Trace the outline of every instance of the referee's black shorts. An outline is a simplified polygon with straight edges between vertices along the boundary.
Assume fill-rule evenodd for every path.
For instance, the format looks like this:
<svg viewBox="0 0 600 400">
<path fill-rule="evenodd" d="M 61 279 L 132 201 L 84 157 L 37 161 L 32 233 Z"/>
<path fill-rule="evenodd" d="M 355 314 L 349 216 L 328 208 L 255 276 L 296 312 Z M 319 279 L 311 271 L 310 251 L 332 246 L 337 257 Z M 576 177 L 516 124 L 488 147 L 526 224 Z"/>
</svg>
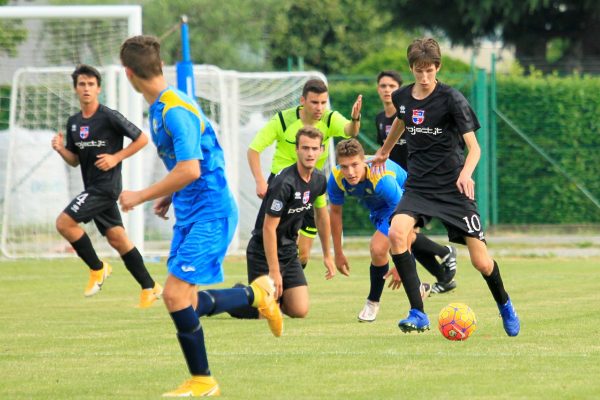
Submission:
<svg viewBox="0 0 600 400">
<path fill-rule="evenodd" d="M 446 228 L 449 240 L 455 243 L 466 244 L 465 237 L 473 237 L 485 242 L 485 237 L 478 210 L 476 201 L 470 199 L 457 191 L 450 193 L 426 193 L 407 190 L 403 195 L 400 202 L 396 208 L 393 215 L 402 214 L 406 214 L 412 216 L 416 221 L 415 226 L 422 227 L 431 221 L 432 217 L 440 219 Z"/>
<path fill-rule="evenodd" d="M 283 285 L 283 290 L 289 289 L 300 286 L 307 286 L 307 281 L 302 267 L 298 258 L 297 247 L 294 245 L 278 249 L 278 256 Z M 269 269 L 265 254 L 262 240 L 253 235 L 248 244 L 246 253 L 248 282 L 250 283 L 257 278 L 263 275 L 269 275 Z"/>
<path fill-rule="evenodd" d="M 115 199 L 111 196 L 89 191 L 83 191 L 72 200 L 63 211 L 78 223 L 86 223 L 93 219 L 100 233 L 105 236 L 107 230 L 116 226 L 123 226 L 121 215 Z"/>
</svg>

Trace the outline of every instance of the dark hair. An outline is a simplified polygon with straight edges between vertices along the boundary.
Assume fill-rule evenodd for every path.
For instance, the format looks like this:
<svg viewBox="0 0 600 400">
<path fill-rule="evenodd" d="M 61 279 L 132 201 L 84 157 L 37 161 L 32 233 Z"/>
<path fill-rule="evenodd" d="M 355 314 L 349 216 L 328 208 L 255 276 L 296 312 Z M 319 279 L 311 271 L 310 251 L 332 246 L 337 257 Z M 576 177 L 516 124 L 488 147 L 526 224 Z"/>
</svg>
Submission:
<svg viewBox="0 0 600 400">
<path fill-rule="evenodd" d="M 101 84 L 101 75 L 97 69 L 89 65 L 85 64 L 79 64 L 71 75 L 73 82 L 73 87 L 76 88 L 77 86 L 78 77 L 81 75 L 90 76 L 95 77 L 97 81 L 97 84 L 100 88 Z"/>
<path fill-rule="evenodd" d="M 358 155 L 364 158 L 364 148 L 358 140 L 354 138 L 344 140 L 340 141 L 336 146 L 336 158 L 338 159 L 342 157 L 352 157 Z"/>
<path fill-rule="evenodd" d="M 320 142 L 321 146 L 323 142 L 323 135 L 321 131 L 316 128 L 312 126 L 307 125 L 298 130 L 296 134 L 296 148 L 298 148 L 299 144 L 299 140 L 301 136 L 305 136 L 310 138 L 312 139 L 319 138 L 321 143 Z"/>
<path fill-rule="evenodd" d="M 377 83 L 379 83 L 382 78 L 385 77 L 389 77 L 391 78 L 398 83 L 399 86 L 402 86 L 403 82 L 401 75 L 398 71 L 392 70 L 385 70 L 380 72 L 377 76 Z"/>
<path fill-rule="evenodd" d="M 415 39 L 409 46 L 407 50 L 407 56 L 410 68 L 414 65 L 419 66 L 434 65 L 437 69 L 441 64 L 441 52 L 438 42 L 431 38 L 426 38 L 422 39 Z"/>
<path fill-rule="evenodd" d="M 306 97 L 309 92 L 320 94 L 328 92 L 328 89 L 326 85 L 322 80 L 318 79 L 309 79 L 305 84 L 302 91 L 302 97 Z"/>
<path fill-rule="evenodd" d="M 147 35 L 140 35 L 129 38 L 121 45 L 120 54 L 121 63 L 132 70 L 135 75 L 143 79 L 149 79 L 162 74 L 162 62 L 160 56 L 160 45 L 159 41 L 156 37 Z"/>
</svg>

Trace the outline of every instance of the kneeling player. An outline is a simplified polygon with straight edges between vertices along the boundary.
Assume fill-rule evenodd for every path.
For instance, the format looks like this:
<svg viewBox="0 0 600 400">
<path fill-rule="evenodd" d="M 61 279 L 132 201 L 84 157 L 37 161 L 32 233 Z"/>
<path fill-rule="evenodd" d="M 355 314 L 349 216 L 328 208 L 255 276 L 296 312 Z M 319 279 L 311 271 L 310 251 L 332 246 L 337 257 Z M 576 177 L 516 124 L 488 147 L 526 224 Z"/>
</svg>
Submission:
<svg viewBox="0 0 600 400">
<path fill-rule="evenodd" d="M 348 139 L 338 143 L 336 150 L 337 167 L 333 169 L 328 182 L 328 194 L 330 202 L 331 214 L 330 220 L 333 239 L 336 266 L 343 275 L 349 275 L 350 266 L 342 248 L 342 209 L 345 195 L 357 197 L 361 205 L 370 211 L 370 220 L 377 229 L 371 238 L 370 249 L 371 255 L 370 278 L 370 289 L 366 304 L 358 316 L 358 321 L 371 322 L 375 320 L 378 312 L 380 299 L 386 279 L 391 273 L 394 277 L 390 285 L 394 290 L 400 287 L 400 279 L 395 269 L 389 270 L 388 254 L 390 249 L 390 243 L 388 239 L 389 221 L 392 214 L 403 193 L 402 187 L 407 177 L 406 172 L 398 165 L 392 161 L 386 161 L 386 168 L 385 173 L 374 175 L 365 161 L 363 146 L 355 139 Z M 424 298 L 429 294 L 431 288 L 428 283 L 422 283 L 421 288 L 421 293 Z"/>
</svg>

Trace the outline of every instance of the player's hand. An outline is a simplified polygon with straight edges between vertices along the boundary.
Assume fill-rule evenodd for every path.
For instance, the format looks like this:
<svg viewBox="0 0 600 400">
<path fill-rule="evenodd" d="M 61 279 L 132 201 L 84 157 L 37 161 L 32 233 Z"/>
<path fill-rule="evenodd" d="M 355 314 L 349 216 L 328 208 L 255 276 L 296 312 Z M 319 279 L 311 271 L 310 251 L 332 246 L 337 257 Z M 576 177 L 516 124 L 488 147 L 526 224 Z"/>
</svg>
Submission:
<svg viewBox="0 0 600 400">
<path fill-rule="evenodd" d="M 325 257 L 323 261 L 325 266 L 327 270 L 325 277 L 326 281 L 331 279 L 336 275 L 336 271 L 335 264 L 331 256 L 329 255 Z"/>
<path fill-rule="evenodd" d="M 54 135 L 51 141 L 52 148 L 56 151 L 60 152 L 64 147 L 64 136 L 62 132 L 59 132 L 55 135 Z"/>
<path fill-rule="evenodd" d="M 350 268 L 350 266 L 345 254 L 341 253 L 340 254 L 336 254 L 334 259 L 337 270 L 342 274 L 346 276 L 349 276 Z"/>
<path fill-rule="evenodd" d="M 259 198 L 262 199 L 265 197 L 268 187 L 268 186 L 267 182 L 263 179 L 256 184 L 256 193 Z"/>
<path fill-rule="evenodd" d="M 362 102 L 362 95 L 359 94 L 354 104 L 353 105 L 351 113 L 351 118 L 355 120 L 360 118 L 361 114 Z"/>
<path fill-rule="evenodd" d="M 173 196 L 169 195 L 155 200 L 153 206 L 153 208 L 154 214 L 161 218 L 165 220 L 167 220 L 170 218 L 166 216 L 172 202 L 172 197 Z"/>
<path fill-rule="evenodd" d="M 475 197 L 475 188 L 474 190 L 475 183 L 473 179 L 472 179 L 470 175 L 461 173 L 456 183 L 456 185 L 460 193 L 462 193 L 467 197 L 473 201 Z"/>
<path fill-rule="evenodd" d="M 101 154 L 97 155 L 98 160 L 96 161 L 94 165 L 98 168 L 103 171 L 107 171 L 113 168 L 120 162 L 118 158 L 115 156 L 111 154 L 103 153 L 105 154 Z"/>
<path fill-rule="evenodd" d="M 269 276 L 273 281 L 275 288 L 275 299 L 279 299 L 282 296 L 283 290 L 282 276 L 279 270 L 278 271 L 274 271 L 270 270 L 269 272 Z"/>
<path fill-rule="evenodd" d="M 394 266 L 385 274 L 383 280 L 387 280 L 388 277 L 392 276 L 392 279 L 388 285 L 388 287 L 392 289 L 393 290 L 399 289 L 400 288 L 402 283 L 399 275 L 397 270 Z"/>
<path fill-rule="evenodd" d="M 123 212 L 127 212 L 134 209 L 135 206 L 143 202 L 143 199 L 140 191 L 123 191 L 119 197 L 119 203 Z"/>
<path fill-rule="evenodd" d="M 380 147 L 376 153 L 374 157 L 369 160 L 370 168 L 372 173 L 381 175 L 381 174 L 385 173 L 386 169 L 385 167 L 385 163 L 389 157 L 389 153 L 384 153 Z"/>
</svg>

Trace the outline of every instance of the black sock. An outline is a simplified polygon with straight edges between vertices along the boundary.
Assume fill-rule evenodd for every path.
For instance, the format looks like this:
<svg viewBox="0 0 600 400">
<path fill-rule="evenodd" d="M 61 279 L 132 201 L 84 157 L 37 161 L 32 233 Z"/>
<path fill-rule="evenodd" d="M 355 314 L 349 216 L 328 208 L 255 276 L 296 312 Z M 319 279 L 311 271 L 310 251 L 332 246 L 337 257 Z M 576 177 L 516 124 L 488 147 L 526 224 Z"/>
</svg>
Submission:
<svg viewBox="0 0 600 400">
<path fill-rule="evenodd" d="M 216 289 L 200 291 L 198 293 L 198 305 L 195 313 L 200 317 L 205 315 L 210 316 L 218 314 L 232 310 L 241 309 L 248 307 L 255 308 L 250 305 L 254 302 L 254 293 L 251 287 L 249 287 L 222 289 Z"/>
<path fill-rule="evenodd" d="M 88 235 L 84 232 L 83 236 L 79 239 L 74 242 L 70 243 L 76 252 L 79 257 L 83 260 L 90 269 L 95 270 L 101 270 L 103 267 L 103 263 L 98 257 L 94 249 L 90 239 Z"/>
<path fill-rule="evenodd" d="M 380 266 L 370 265 L 370 291 L 368 296 L 368 300 L 375 302 L 379 302 L 385 285 L 384 275 L 389 271 L 389 263 L 384 264 L 386 265 Z"/>
<path fill-rule="evenodd" d="M 435 276 L 438 282 L 445 282 L 445 275 L 444 270 L 433 253 L 425 252 L 418 250 L 413 246 L 413 253 L 416 259 L 431 275 Z"/>
<path fill-rule="evenodd" d="M 155 287 L 155 283 L 145 266 L 143 259 L 139 251 L 135 246 L 133 249 L 121 256 L 124 263 L 129 272 L 140 285 L 142 289 L 151 289 Z"/>
<path fill-rule="evenodd" d="M 491 274 L 488 276 L 482 275 L 486 281 L 495 301 L 500 305 L 504 305 L 508 301 L 509 297 L 507 293 L 504 288 L 502 278 L 501 279 L 499 268 L 495 260 L 494 261 L 494 267 Z"/>
<path fill-rule="evenodd" d="M 177 337 L 187 363 L 189 371 L 192 375 L 210 375 L 202 327 L 194 309 L 190 306 L 182 310 L 170 313 L 177 330 Z"/>
<path fill-rule="evenodd" d="M 430 253 L 442 258 L 449 253 L 449 249 L 433 241 L 423 234 L 421 233 L 417 233 L 416 238 L 412 246 L 412 250 L 418 250 L 422 252 Z"/>
<path fill-rule="evenodd" d="M 416 270 L 414 259 L 410 253 L 407 251 L 400 254 L 392 254 L 392 259 L 402 281 L 403 286 L 408 297 L 411 309 L 417 309 L 422 312 L 424 312 L 423 302 L 420 290 L 420 282 Z"/>
</svg>

